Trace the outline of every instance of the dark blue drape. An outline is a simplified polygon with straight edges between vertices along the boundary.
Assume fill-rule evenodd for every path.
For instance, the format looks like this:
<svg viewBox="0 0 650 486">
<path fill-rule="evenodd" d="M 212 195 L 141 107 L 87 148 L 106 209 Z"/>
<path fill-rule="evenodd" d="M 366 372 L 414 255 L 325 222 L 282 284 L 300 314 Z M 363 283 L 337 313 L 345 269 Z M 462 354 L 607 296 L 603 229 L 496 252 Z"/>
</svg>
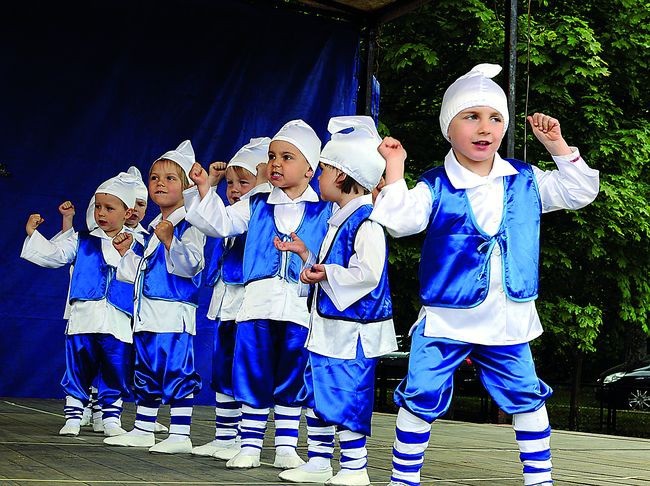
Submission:
<svg viewBox="0 0 650 486">
<path fill-rule="evenodd" d="M 4 5 L 0 33 L 0 161 L 11 175 L 1 179 L 0 245 L 0 396 L 61 397 L 59 381 L 63 373 L 63 312 L 69 269 L 46 270 L 19 259 L 29 213 L 40 212 L 46 221 L 40 228 L 46 237 L 52 237 L 61 227 L 57 206 L 68 198 L 78 208 L 74 227 L 83 229 L 86 204 L 99 183 L 134 164 L 146 175 L 153 160 L 185 139 L 191 139 L 199 161 L 228 160 L 250 137 L 271 136 L 289 119 L 301 118 L 311 124 L 325 141 L 327 121 L 332 115 L 355 114 L 358 32 L 355 27 L 312 16 L 239 1 L 163 0 L 113 0 L 109 2 L 75 2 L 30 1 Z M 212 325 L 205 318 L 209 294 L 206 288 L 198 314 L 197 356 L 205 385 L 198 402 L 210 402 L 209 378 Z M 145 224 L 155 215 L 156 208 L 150 205 Z"/>
</svg>

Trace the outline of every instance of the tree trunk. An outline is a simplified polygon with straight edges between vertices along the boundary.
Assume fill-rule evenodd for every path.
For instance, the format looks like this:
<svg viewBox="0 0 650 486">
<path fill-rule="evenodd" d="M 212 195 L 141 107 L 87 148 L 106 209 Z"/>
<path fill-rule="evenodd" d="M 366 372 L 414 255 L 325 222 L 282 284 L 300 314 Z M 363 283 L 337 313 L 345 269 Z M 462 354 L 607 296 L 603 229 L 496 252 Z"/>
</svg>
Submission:
<svg viewBox="0 0 650 486">
<path fill-rule="evenodd" d="M 584 358 L 584 354 L 580 351 L 578 351 L 575 361 L 575 372 L 573 377 L 570 398 L 569 421 L 569 430 L 579 430 L 579 395 L 581 383 L 581 378 Z"/>
<path fill-rule="evenodd" d="M 648 336 L 638 324 L 629 324 L 626 326 L 625 339 L 625 361 L 627 364 L 634 365 L 640 362 L 640 360 L 648 354 Z"/>
</svg>

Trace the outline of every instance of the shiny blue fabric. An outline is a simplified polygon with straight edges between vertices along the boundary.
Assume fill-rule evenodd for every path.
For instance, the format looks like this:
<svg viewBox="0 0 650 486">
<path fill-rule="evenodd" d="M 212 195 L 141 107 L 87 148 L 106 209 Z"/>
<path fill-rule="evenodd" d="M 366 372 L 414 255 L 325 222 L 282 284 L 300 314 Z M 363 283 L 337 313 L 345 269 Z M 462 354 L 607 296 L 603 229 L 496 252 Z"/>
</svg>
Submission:
<svg viewBox="0 0 650 486">
<path fill-rule="evenodd" d="M 77 253 L 71 279 L 69 299 L 71 304 L 76 301 L 100 300 L 105 298 L 114 307 L 131 316 L 133 315 L 133 284 L 119 281 L 115 278 L 116 269 L 107 264 L 103 256 L 101 238 L 91 235 L 87 232 L 79 232 Z M 132 248 L 137 254 L 142 255 L 143 251 L 142 245 L 135 242 Z"/>
<path fill-rule="evenodd" d="M 489 259 L 495 245 L 499 245 L 502 254 L 504 287 L 509 298 L 514 301 L 531 301 L 538 296 L 538 283 L 541 201 L 531 166 L 520 161 L 508 160 L 520 173 L 504 177 L 504 203 L 503 216 L 498 232 L 492 237 L 483 232 L 476 222 L 465 190 L 458 190 L 453 187 L 443 167 L 437 167 L 425 173 L 420 180 L 428 184 L 432 192 L 433 208 L 423 247 L 419 270 L 420 294 L 423 305 L 456 308 L 469 308 L 479 305 L 487 296 L 490 270 Z"/>
<path fill-rule="evenodd" d="M 274 213 L 274 205 L 266 203 L 269 193 L 259 193 L 250 198 L 251 215 L 248 232 L 256 237 L 247 239 L 243 263 L 244 279 L 246 283 L 257 280 L 278 276 L 292 282 L 298 282 L 302 261 L 298 255 L 290 252 L 286 253 L 288 263 L 281 269 L 283 252 L 276 249 L 273 243 L 274 237 L 278 237 L 284 241 L 290 241 L 290 236 L 280 232 L 275 224 Z M 295 232 L 312 252 L 316 254 L 327 231 L 327 222 L 332 213 L 332 203 L 320 201 L 318 202 L 306 202 L 302 220 Z"/>
<path fill-rule="evenodd" d="M 305 347 L 308 329 L 295 323 L 264 320 L 237 322 L 233 368 L 234 399 L 256 409 L 272 408 L 275 404 L 289 406 L 299 406 L 298 394 L 303 384 L 303 376 L 307 360 L 307 351 Z"/>
<path fill-rule="evenodd" d="M 304 385 L 299 395 L 299 399 L 303 406 L 314 409 L 317 416 L 326 423 L 336 425 L 352 431 L 366 435 L 371 435 L 371 422 L 374 400 L 374 389 L 375 373 L 377 358 L 365 358 L 360 340 L 357 345 L 357 355 L 355 359 L 340 359 L 323 356 L 316 353 L 310 352 L 304 376 Z"/>
<path fill-rule="evenodd" d="M 134 337 L 135 358 L 134 375 L 134 392 L 137 404 L 151 403 L 160 400 L 165 404 L 185 398 L 189 395 L 198 393 L 201 388 L 201 379 L 195 369 L 194 358 L 194 336 L 187 333 L 167 333 L 135 332 Z"/>
<path fill-rule="evenodd" d="M 213 288 L 221 277 L 222 256 L 224 251 L 223 238 L 215 238 L 209 237 L 207 241 L 213 240 L 212 252 L 205 269 L 204 270 L 206 285 Z"/>
<path fill-rule="evenodd" d="M 396 405 L 405 408 L 418 417 L 430 423 L 447 411 L 451 402 L 453 391 L 453 374 L 466 357 L 470 356 L 477 370 L 482 383 L 499 408 L 508 414 L 526 413 L 538 410 L 552 394 L 552 389 L 537 377 L 529 343 L 515 345 L 491 346 L 473 344 L 442 338 L 434 338 L 423 336 L 425 320 L 423 319 L 417 326 L 413 333 L 407 375 L 395 391 L 394 398 Z"/>
<path fill-rule="evenodd" d="M 66 394 L 76 398 L 86 405 L 90 401 L 89 389 L 98 373 L 101 377 L 97 379 L 98 399 L 102 406 L 112 405 L 116 400 L 126 398 L 130 395 L 130 378 L 132 374 L 132 346 L 117 339 L 109 334 L 89 333 L 85 334 L 65 335 L 66 369 L 61 384 Z"/>
<path fill-rule="evenodd" d="M 211 388 L 216 392 L 230 396 L 234 396 L 232 380 L 233 368 L 233 360 L 235 347 L 236 327 L 235 321 L 223 321 L 217 320 L 215 324 L 215 330 L 213 342 L 212 365 L 212 373 Z"/>
<path fill-rule="evenodd" d="M 166 250 L 164 244 L 159 244 L 155 251 L 146 260 L 147 264 L 142 281 L 142 292 L 147 298 L 180 302 L 193 305 L 198 306 L 199 289 L 201 284 L 201 272 L 192 278 L 186 278 L 171 274 L 167 271 L 166 264 Z M 184 218 L 181 222 L 174 226 L 174 236 L 180 240 L 184 232 L 191 226 Z"/>
<path fill-rule="evenodd" d="M 207 271 L 207 277 L 206 281 L 207 285 L 214 287 L 219 279 L 223 279 L 224 283 L 231 285 L 244 285 L 243 270 L 243 259 L 246 240 L 246 233 L 233 238 L 231 246 L 226 244 L 227 240 L 219 238 L 215 244 Z"/>
<path fill-rule="evenodd" d="M 392 317 L 392 303 L 388 278 L 388 247 L 387 245 L 386 258 L 380 282 L 375 289 L 342 311 L 338 310 L 330 298 L 319 285 L 317 304 L 317 313 L 324 318 L 367 323 L 387 320 Z M 372 210 L 373 206 L 369 204 L 360 207 L 354 211 L 338 229 L 331 245 L 321 263 L 326 264 L 336 264 L 344 267 L 348 267 L 350 259 L 355 253 L 354 244 L 357 232 L 362 223 L 367 220 Z"/>
</svg>

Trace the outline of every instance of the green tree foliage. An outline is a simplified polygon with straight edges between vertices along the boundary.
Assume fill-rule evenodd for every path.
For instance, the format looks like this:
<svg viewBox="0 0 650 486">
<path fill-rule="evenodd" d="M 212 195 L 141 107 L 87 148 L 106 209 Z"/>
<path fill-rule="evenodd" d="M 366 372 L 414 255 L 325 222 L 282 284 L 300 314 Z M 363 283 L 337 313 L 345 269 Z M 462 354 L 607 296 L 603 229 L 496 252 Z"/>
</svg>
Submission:
<svg viewBox="0 0 650 486">
<path fill-rule="evenodd" d="M 550 157 L 525 127 L 525 115 L 540 110 L 559 119 L 567 142 L 579 147 L 584 158 L 601 173 L 601 191 L 595 203 L 579 211 L 562 211 L 545 215 L 542 220 L 542 248 L 541 291 L 538 307 L 546 332 L 537 350 L 554 369 L 562 369 L 562 361 L 571 362 L 576 353 L 594 353 L 607 362 L 622 361 L 624 336 L 643 335 L 634 354 L 644 354 L 643 344 L 650 329 L 650 211 L 647 204 L 650 200 L 650 133 L 648 80 L 650 73 L 650 2 L 639 0 L 589 0 L 585 2 L 549 1 L 530 4 L 519 3 L 518 36 L 517 99 L 515 120 L 516 156 L 548 170 L 554 167 Z M 384 26 L 380 34 L 379 78 L 382 83 L 381 120 L 393 136 L 401 139 L 408 153 L 409 185 L 428 167 L 440 165 L 449 147 L 439 131 L 438 114 L 443 92 L 454 79 L 480 62 L 504 63 L 505 4 L 501 1 L 494 2 L 442 0 L 430 3 L 407 16 Z M 416 318 L 419 305 L 416 299 L 420 236 L 391 241 L 391 259 L 398 320 L 404 331 Z"/>
</svg>

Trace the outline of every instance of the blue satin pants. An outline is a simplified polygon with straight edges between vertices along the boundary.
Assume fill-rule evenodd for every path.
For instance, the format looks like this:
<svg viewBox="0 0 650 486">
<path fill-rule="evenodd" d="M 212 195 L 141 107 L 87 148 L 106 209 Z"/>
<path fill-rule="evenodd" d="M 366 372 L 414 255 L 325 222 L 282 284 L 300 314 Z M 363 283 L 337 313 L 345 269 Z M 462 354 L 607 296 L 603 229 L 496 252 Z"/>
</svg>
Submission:
<svg viewBox="0 0 650 486">
<path fill-rule="evenodd" d="M 233 360 L 235 348 L 236 326 L 235 321 L 223 321 L 217 320 L 216 322 L 213 345 L 212 364 L 212 373 L 211 388 L 216 392 L 230 396 L 234 396 L 232 375 L 233 373 Z"/>
</svg>

